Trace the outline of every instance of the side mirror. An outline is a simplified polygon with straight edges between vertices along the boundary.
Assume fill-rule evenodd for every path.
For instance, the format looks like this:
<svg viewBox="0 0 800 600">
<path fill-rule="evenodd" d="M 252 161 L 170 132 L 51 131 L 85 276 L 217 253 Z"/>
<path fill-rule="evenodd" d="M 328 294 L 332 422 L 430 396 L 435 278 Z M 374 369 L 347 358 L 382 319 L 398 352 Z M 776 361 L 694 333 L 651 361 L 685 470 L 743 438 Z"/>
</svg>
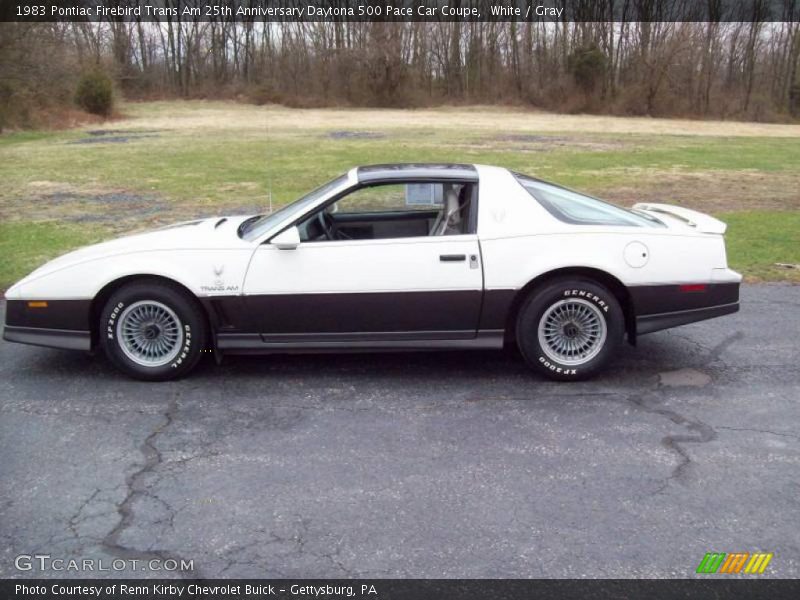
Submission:
<svg viewBox="0 0 800 600">
<path fill-rule="evenodd" d="M 270 240 L 271 244 L 282 250 L 296 249 L 301 242 L 298 228 L 296 226 L 292 226 L 279 234 Z"/>
</svg>

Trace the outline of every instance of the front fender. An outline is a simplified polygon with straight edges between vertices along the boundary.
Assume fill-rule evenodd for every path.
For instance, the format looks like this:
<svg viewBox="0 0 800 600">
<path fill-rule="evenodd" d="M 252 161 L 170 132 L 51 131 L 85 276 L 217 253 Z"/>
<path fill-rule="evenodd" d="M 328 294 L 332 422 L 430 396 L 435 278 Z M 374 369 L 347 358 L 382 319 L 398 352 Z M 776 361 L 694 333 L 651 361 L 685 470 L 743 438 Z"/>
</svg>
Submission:
<svg viewBox="0 0 800 600">
<path fill-rule="evenodd" d="M 175 281 L 197 296 L 238 295 L 241 291 L 248 262 L 252 253 L 252 249 L 218 249 L 198 250 L 141 252 L 102 258 L 64 267 L 37 277 L 27 278 L 11 288 L 9 298 L 53 300 L 80 299 L 92 299 L 107 285 L 122 278 L 134 276 L 157 276 Z"/>
</svg>

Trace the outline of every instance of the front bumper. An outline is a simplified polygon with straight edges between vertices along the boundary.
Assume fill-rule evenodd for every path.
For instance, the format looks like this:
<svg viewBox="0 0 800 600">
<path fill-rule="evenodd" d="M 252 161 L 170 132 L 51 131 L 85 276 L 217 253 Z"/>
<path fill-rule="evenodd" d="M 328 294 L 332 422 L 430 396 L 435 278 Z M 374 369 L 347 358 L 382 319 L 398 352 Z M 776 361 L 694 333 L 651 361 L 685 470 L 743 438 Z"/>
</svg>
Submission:
<svg viewBox="0 0 800 600">
<path fill-rule="evenodd" d="M 5 327 L 3 331 L 3 339 L 7 341 L 58 348 L 81 350 L 91 350 L 91 337 L 89 319 L 91 300 L 58 300 L 34 301 L 9 298 L 6 303 Z"/>
<path fill-rule="evenodd" d="M 3 339 L 12 342 L 56 348 L 91 351 L 91 335 L 89 331 L 53 329 L 5 325 L 3 332 Z"/>
</svg>

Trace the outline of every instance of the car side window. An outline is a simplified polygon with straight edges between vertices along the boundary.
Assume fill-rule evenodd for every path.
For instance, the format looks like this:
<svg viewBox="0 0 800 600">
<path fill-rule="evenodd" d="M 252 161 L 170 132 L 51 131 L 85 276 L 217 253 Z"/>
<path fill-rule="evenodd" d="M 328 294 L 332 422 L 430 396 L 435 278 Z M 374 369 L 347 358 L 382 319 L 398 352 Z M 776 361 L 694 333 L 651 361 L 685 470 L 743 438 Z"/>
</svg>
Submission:
<svg viewBox="0 0 800 600">
<path fill-rule="evenodd" d="M 298 224 L 301 241 L 306 242 L 363 239 L 385 239 L 470 234 L 471 210 L 473 185 L 468 183 L 448 182 L 404 182 L 372 185 L 358 188 L 310 215 Z"/>
<path fill-rule="evenodd" d="M 651 227 L 663 227 L 662 223 L 653 217 L 616 206 L 595 198 L 580 193 L 516 173 L 516 179 L 528 193 L 556 218 L 564 222 L 577 225 L 601 225 Z"/>
<path fill-rule="evenodd" d="M 332 205 L 334 213 L 345 213 L 349 214 L 391 212 L 418 211 L 429 211 L 439 210 L 442 204 L 442 184 L 387 184 L 361 188 L 347 195 Z"/>
</svg>

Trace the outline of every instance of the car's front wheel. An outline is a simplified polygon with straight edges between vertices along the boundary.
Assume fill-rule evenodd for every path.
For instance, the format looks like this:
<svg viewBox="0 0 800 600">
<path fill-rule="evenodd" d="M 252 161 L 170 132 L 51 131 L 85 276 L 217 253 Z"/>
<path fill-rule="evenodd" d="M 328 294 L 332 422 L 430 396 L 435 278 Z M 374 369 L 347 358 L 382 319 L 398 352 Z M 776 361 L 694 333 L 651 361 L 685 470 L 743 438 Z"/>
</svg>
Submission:
<svg viewBox="0 0 800 600">
<path fill-rule="evenodd" d="M 613 293 L 593 281 L 581 279 L 559 279 L 533 291 L 522 305 L 517 322 L 516 334 L 519 347 L 527 363 L 535 370 L 549 378 L 562 381 L 586 379 L 606 365 L 616 352 L 624 336 L 624 315 L 620 305 Z"/>
<path fill-rule="evenodd" d="M 116 291 L 110 298 L 102 311 L 99 330 L 102 345 L 111 362 L 123 372 L 135 378 L 150 381 L 161 381 L 179 377 L 189 372 L 200 359 L 207 333 L 204 316 L 195 301 L 177 288 L 164 283 L 152 281 L 142 281 L 128 284 Z"/>
</svg>

